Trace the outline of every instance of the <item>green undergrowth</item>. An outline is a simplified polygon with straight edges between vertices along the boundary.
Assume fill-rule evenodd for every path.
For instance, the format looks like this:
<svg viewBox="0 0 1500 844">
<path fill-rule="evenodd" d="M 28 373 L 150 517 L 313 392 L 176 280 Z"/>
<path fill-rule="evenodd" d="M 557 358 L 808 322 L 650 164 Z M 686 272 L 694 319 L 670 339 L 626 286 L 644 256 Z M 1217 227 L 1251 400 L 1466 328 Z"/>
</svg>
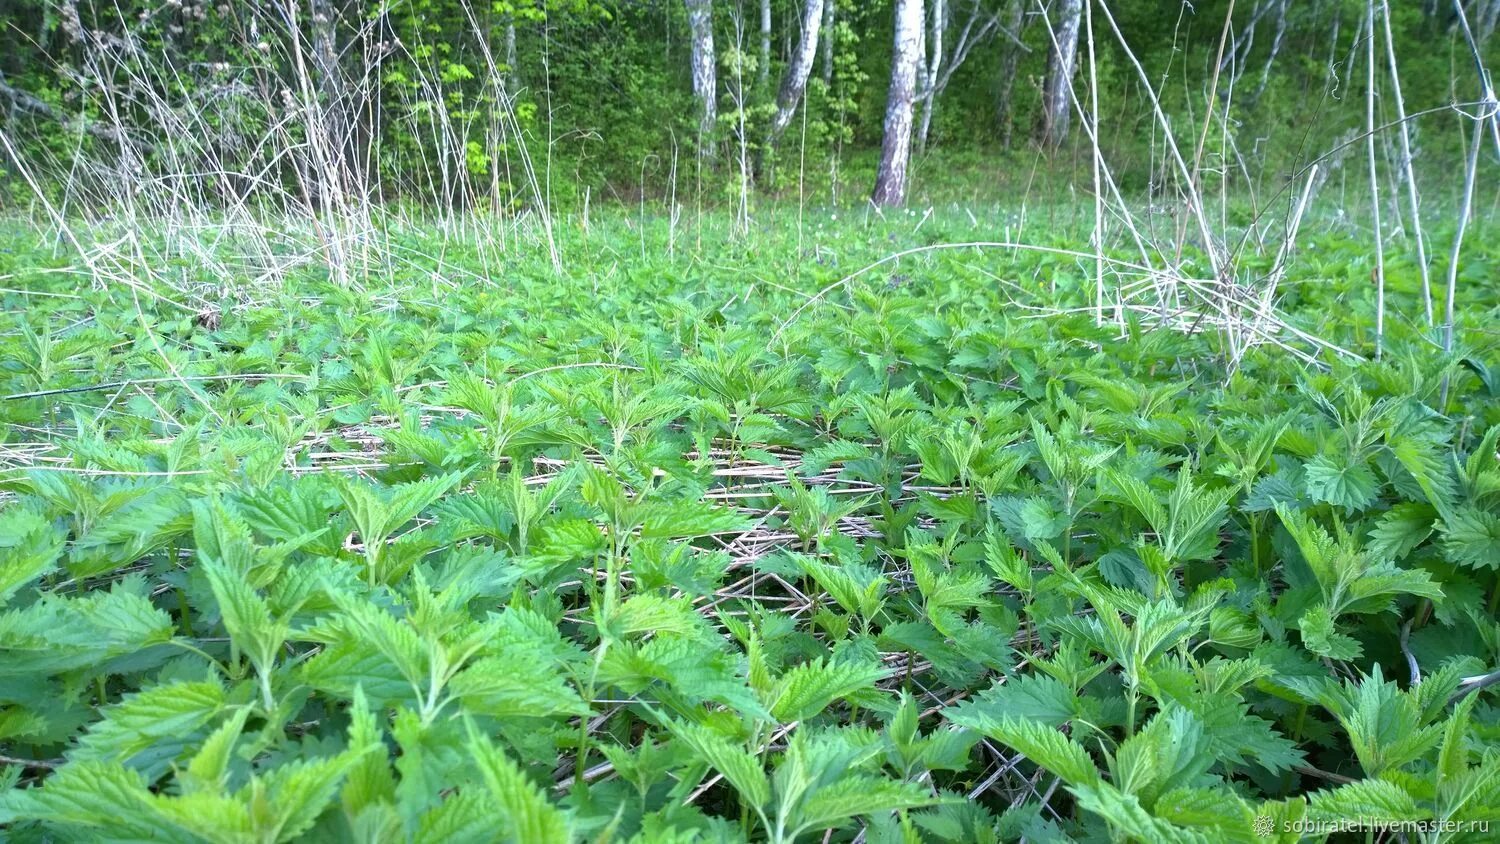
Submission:
<svg viewBox="0 0 1500 844">
<path fill-rule="evenodd" d="M 1460 275 L 1457 344 L 1448 356 L 1422 313 L 1415 268 L 1391 252 L 1386 347 L 1374 363 L 1374 298 L 1364 237 L 1330 217 L 1311 218 L 1280 299 L 1288 322 L 1352 353 L 1319 352 L 1317 366 L 1265 344 L 1234 364 L 1222 338 L 1131 321 L 1095 325 L 1092 260 L 996 247 L 922 251 L 837 282 L 889 254 L 932 244 L 1016 239 L 1070 250 L 1087 241 L 1091 208 L 900 211 L 771 208 L 744 239 L 720 216 L 682 221 L 617 212 L 557 222 L 562 275 L 531 235 L 489 252 L 416 226 L 393 228 L 399 258 L 342 286 L 309 264 L 272 283 L 211 276 L 192 259 L 168 260 L 140 284 L 91 283 L 59 241 L 18 223 L 4 226 L 0 268 L 0 824 L 12 841 L 1017 841 L 1298 841 L 1297 821 L 1500 821 L 1500 713 L 1491 679 L 1500 659 L 1500 398 L 1494 240 L 1478 225 Z M 1482 841 L 1489 833 L 1451 829 L 1411 838 Z M 1243 258 L 1247 278 L 1270 265 Z"/>
</svg>

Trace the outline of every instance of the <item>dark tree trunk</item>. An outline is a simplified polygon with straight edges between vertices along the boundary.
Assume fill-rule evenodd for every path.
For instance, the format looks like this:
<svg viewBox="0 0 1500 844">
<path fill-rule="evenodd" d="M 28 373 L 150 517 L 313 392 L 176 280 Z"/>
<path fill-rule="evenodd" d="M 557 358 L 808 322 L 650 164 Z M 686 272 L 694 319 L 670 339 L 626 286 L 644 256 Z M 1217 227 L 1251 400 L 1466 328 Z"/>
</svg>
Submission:
<svg viewBox="0 0 1500 844">
<path fill-rule="evenodd" d="M 1025 26 L 1025 0 L 1010 0 L 1006 13 L 1005 26 L 1009 37 L 1001 39 L 1004 50 L 996 99 L 996 116 L 1003 145 L 1007 149 L 1011 148 L 1014 124 L 1013 101 L 1014 86 L 1021 57 L 1025 51 L 1019 42 Z"/>
<path fill-rule="evenodd" d="M 324 123 L 329 148 L 336 154 L 335 163 L 340 163 L 343 156 L 343 141 L 347 136 L 348 123 L 345 114 L 346 103 L 339 73 L 337 34 L 338 13 L 332 0 L 309 0 L 312 29 L 312 57 L 318 97 L 323 109 Z"/>
</svg>

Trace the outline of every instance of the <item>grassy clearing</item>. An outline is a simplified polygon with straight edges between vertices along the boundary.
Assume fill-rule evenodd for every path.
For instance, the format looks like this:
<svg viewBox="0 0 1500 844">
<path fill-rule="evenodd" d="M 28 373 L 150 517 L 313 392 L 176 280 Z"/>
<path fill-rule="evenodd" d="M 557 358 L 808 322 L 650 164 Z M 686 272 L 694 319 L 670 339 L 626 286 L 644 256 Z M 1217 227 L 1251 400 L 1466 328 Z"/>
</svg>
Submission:
<svg viewBox="0 0 1500 844">
<path fill-rule="evenodd" d="M 730 216 L 611 211 L 553 222 L 561 274 L 534 228 L 384 220 L 333 274 L 314 234 L 281 226 L 82 229 L 56 240 L 21 222 L 0 227 L 0 782 L 0 819 L 15 840 L 741 840 L 1253 839 L 1255 819 L 1500 820 L 1495 685 L 1500 557 L 1500 387 L 1493 223 L 1471 227 L 1454 355 L 1424 319 L 1416 270 L 1388 255 L 1385 355 L 1373 363 L 1375 306 L 1365 235 L 1336 213 L 1312 212 L 1268 318 L 1257 324 L 1232 284 L 1194 287 L 1183 279 L 1212 277 L 1190 251 L 1170 278 L 1112 264 L 1102 311 L 1095 262 L 1072 254 L 1093 226 L 1093 208 L 1065 202 L 1024 209 L 976 205 L 901 212 L 768 206 L 749 237 L 733 237 Z M 1249 290 L 1276 268 L 1275 242 L 1236 256 L 1236 280 Z M 1173 216 L 1142 214 L 1141 224 L 1176 229 Z M 953 245 L 1023 241 L 1041 249 Z"/>
</svg>

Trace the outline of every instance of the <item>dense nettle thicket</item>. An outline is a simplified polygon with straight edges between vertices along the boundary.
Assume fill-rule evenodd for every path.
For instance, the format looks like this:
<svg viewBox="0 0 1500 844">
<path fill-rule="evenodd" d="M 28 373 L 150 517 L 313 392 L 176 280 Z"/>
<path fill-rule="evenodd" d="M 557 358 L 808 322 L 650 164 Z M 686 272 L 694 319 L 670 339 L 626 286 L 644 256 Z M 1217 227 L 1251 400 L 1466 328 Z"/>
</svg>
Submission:
<svg viewBox="0 0 1500 844">
<path fill-rule="evenodd" d="M 1232 360 L 1214 339 L 1128 318 L 1123 329 L 1083 313 L 1031 319 L 1043 301 L 1089 301 L 1093 282 L 1071 257 L 1022 251 L 930 250 L 833 288 L 890 249 L 916 248 L 907 215 L 885 224 L 823 219 L 805 234 L 789 224 L 742 248 L 718 219 L 693 257 L 674 258 L 671 222 L 608 219 L 565 241 L 561 276 L 542 250 L 519 250 L 500 261 L 412 232 L 402 246 L 416 259 L 380 279 L 349 287 L 311 269 L 247 302 L 197 313 L 118 285 L 82 290 L 26 237 L 0 241 L 0 269 L 26 290 L 0 292 L 0 617 L 0 822 L 14 841 L 329 842 L 913 842 L 1321 840 L 1340 824 L 1440 824 L 1408 840 L 1489 842 L 1499 819 L 1500 390 L 1493 278 L 1470 281 L 1455 356 L 1438 358 L 1423 327 L 1393 320 L 1383 363 L 1323 350 L 1311 364 L 1267 342 Z M 1321 262 L 1294 268 L 1283 305 L 1340 346 L 1369 349 L 1374 303 L 1351 267 L 1365 248 L 1338 229 L 1309 239 Z M 977 223 L 937 214 L 922 234 L 953 242 Z M 1417 313 L 1420 291 L 1410 276 L 1391 292 L 1393 313 Z M 1088 229 L 1039 221 L 1026 229 L 1068 244 Z M 1474 265 L 1497 260 L 1489 225 L 1477 232 Z"/>
<path fill-rule="evenodd" d="M 1490 77 L 1500 0 L 224 0 L 0 0 L 0 777 L 0 839 L 18 842 L 625 842 L 1250 844 L 1257 841 L 1492 842 L 1500 835 L 1500 409 L 1500 106 Z"/>
</svg>

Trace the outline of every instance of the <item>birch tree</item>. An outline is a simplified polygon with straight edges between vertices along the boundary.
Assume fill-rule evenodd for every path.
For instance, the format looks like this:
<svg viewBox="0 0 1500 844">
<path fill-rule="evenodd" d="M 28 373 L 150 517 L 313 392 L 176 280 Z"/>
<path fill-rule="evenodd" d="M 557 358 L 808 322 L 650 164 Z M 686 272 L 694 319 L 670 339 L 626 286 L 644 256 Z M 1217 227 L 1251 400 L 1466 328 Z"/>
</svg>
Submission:
<svg viewBox="0 0 1500 844">
<path fill-rule="evenodd" d="M 1037 137 L 1043 146 L 1054 148 L 1065 142 L 1069 130 L 1071 114 L 1070 86 L 1076 66 L 1077 45 L 1082 13 L 1082 0 L 1061 0 L 1057 19 L 1049 21 L 1051 32 L 1048 67 L 1043 93 L 1043 102 L 1037 128 Z"/>
<path fill-rule="evenodd" d="M 802 21 L 802 33 L 790 66 L 786 70 L 778 95 L 771 130 L 772 145 L 779 138 L 789 125 L 804 94 L 816 56 L 824 13 L 825 0 L 805 0 Z"/>
<path fill-rule="evenodd" d="M 947 0 L 932 0 L 931 4 L 925 73 L 921 121 L 918 136 L 918 146 L 920 150 L 925 151 L 937 93 L 938 83 L 944 60 L 943 49 L 945 32 L 947 25 Z"/>
<path fill-rule="evenodd" d="M 933 0 L 926 46 L 927 60 L 920 77 L 922 89 L 918 98 L 923 107 L 918 132 L 918 149 L 925 152 L 933 115 L 939 100 L 956 71 L 963 65 L 974 48 L 986 42 L 1001 30 L 999 15 L 983 0 L 972 0 L 966 17 L 950 47 L 948 33 L 955 20 L 950 16 L 948 0 Z"/>
<path fill-rule="evenodd" d="M 891 74 L 884 121 L 881 157 L 872 199 L 877 205 L 898 206 L 904 204 L 913 124 L 913 106 L 916 90 L 918 64 L 921 58 L 924 14 L 922 0 L 895 0 L 895 22 Z"/>
<path fill-rule="evenodd" d="M 772 15 L 771 0 L 760 0 L 759 11 L 760 36 L 759 57 L 759 64 L 757 68 L 757 80 L 759 88 L 764 88 L 768 82 L 771 63 L 772 41 Z"/>
<path fill-rule="evenodd" d="M 687 9 L 691 36 L 691 65 L 693 90 L 700 103 L 699 136 L 699 156 L 702 161 L 712 160 L 714 147 L 713 140 L 715 125 L 717 121 L 716 100 L 717 83 L 712 25 L 712 0 L 684 0 Z"/>
</svg>

